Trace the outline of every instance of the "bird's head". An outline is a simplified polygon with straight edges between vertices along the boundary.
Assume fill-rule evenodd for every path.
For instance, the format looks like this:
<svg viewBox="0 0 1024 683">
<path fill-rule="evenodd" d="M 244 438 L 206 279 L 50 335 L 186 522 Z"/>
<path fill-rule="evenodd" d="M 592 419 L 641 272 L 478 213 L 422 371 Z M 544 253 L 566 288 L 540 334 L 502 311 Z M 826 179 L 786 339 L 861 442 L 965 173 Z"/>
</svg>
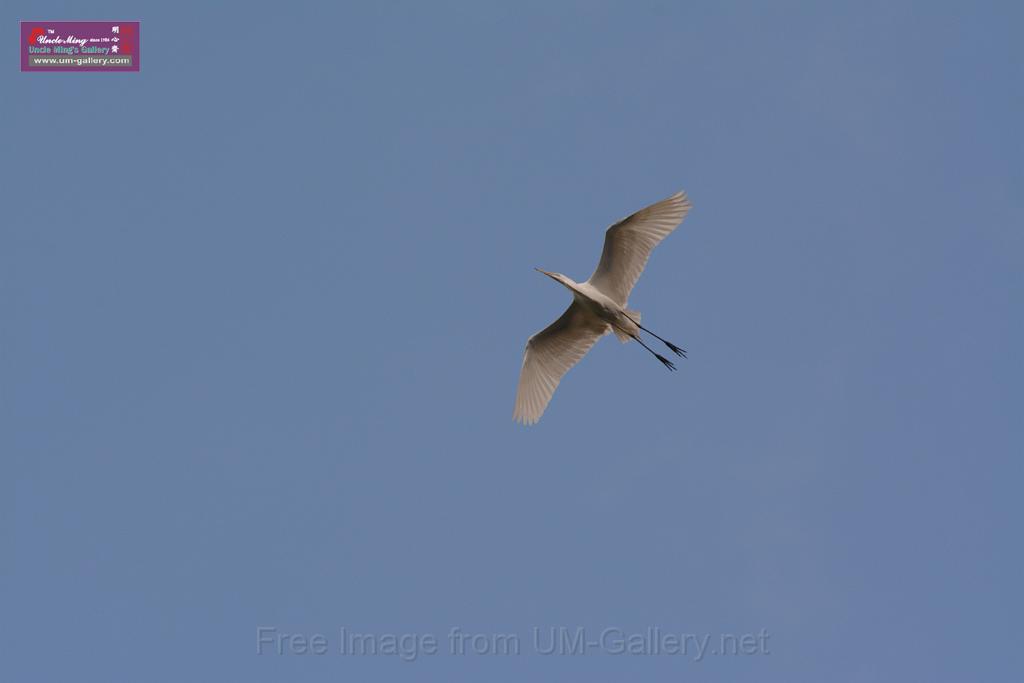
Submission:
<svg viewBox="0 0 1024 683">
<path fill-rule="evenodd" d="M 565 276 L 559 273 L 549 272 L 538 268 L 534 268 L 539 272 L 555 280 L 556 281 L 564 284 Z"/>
<path fill-rule="evenodd" d="M 558 273 L 545 271 L 538 268 L 534 268 L 539 272 L 551 278 L 566 287 L 571 291 L 575 292 L 577 288 L 577 283 L 570 278 L 562 274 Z"/>
</svg>

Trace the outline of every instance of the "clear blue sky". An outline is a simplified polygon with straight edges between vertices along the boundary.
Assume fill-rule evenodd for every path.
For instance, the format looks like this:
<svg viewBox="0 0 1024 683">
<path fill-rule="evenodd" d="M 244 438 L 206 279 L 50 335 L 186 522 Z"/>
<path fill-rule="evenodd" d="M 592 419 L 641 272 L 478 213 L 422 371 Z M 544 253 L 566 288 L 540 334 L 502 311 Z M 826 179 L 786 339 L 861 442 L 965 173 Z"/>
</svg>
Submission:
<svg viewBox="0 0 1024 683">
<path fill-rule="evenodd" d="M 1024 349 L 1024 46 L 1020 3 L 768 3 L 600 2 L 286 3 L 24 2 L 5 3 L 0 148 L 0 302 L 4 681 L 906 681 L 1021 681 Z M 528 430 L 510 420 L 524 340 L 564 310 L 568 294 L 532 267 L 588 277 L 609 222 L 681 188 L 696 208 L 655 254 L 631 301 L 655 330 L 687 347 L 690 357 L 671 375 L 638 348 L 606 338 L 565 378 L 541 424 Z M 139 18 L 143 22 L 141 74 L 19 74 L 17 19 Z M 733 655 L 539 655 L 531 642 L 534 627 L 710 635 L 768 632 L 767 654 Z M 338 654 L 341 627 L 356 633 L 435 636 L 441 652 L 415 659 Z M 514 656 L 448 654 L 451 628 L 471 634 L 518 634 L 523 650 Z M 328 639 L 326 655 L 256 654 L 258 626 Z"/>
</svg>

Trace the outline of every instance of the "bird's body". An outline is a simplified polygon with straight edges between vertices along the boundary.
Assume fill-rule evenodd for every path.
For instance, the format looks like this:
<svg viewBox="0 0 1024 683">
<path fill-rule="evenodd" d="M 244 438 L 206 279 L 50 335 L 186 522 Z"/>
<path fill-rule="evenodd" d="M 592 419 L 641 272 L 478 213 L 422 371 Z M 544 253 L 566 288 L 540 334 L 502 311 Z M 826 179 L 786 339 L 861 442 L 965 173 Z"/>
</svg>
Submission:
<svg viewBox="0 0 1024 683">
<path fill-rule="evenodd" d="M 637 316 L 629 317 L 626 308 L 618 304 L 588 281 L 578 283 L 564 275 L 556 274 L 548 274 L 560 276 L 555 278 L 572 292 L 574 298 L 574 302 L 581 306 L 585 312 L 597 318 L 609 327 L 605 332 L 620 330 L 630 337 L 634 334 L 639 332 L 639 327 L 635 320 Z"/>
<path fill-rule="evenodd" d="M 628 298 L 654 247 L 680 224 L 691 206 L 685 194 L 681 192 L 646 208 L 614 224 L 607 230 L 604 247 L 599 265 L 589 280 L 579 283 L 561 274 L 538 270 L 568 288 L 573 293 L 573 302 L 558 320 L 528 340 L 517 392 L 514 419 L 529 425 L 539 420 L 564 374 L 583 357 L 601 336 L 613 331 L 622 342 L 637 341 L 669 369 L 675 369 L 674 364 L 648 347 L 640 338 L 641 329 L 653 335 L 679 356 L 686 356 L 682 349 L 654 334 L 641 325 L 639 312 L 627 309 Z"/>
</svg>

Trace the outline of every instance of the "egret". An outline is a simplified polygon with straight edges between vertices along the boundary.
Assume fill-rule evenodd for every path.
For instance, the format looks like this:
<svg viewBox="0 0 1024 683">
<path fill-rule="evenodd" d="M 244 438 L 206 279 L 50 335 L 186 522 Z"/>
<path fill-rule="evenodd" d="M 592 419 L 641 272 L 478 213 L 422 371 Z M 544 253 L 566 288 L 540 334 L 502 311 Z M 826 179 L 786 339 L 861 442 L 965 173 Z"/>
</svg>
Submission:
<svg viewBox="0 0 1024 683">
<path fill-rule="evenodd" d="M 641 330 L 662 341 L 675 355 L 686 358 L 684 350 L 642 326 L 640 312 L 627 308 L 630 293 L 644 269 L 652 250 L 681 223 L 692 206 L 684 192 L 679 192 L 615 223 L 606 230 L 602 254 L 597 268 L 587 281 L 579 283 L 562 274 L 535 269 L 569 289 L 574 300 L 555 322 L 529 338 L 524 354 L 515 403 L 513 419 L 526 424 L 534 424 L 540 419 L 565 373 L 585 355 L 600 337 L 612 331 L 624 343 L 635 340 L 670 370 L 676 369 L 672 361 L 651 349 L 640 337 Z"/>
</svg>

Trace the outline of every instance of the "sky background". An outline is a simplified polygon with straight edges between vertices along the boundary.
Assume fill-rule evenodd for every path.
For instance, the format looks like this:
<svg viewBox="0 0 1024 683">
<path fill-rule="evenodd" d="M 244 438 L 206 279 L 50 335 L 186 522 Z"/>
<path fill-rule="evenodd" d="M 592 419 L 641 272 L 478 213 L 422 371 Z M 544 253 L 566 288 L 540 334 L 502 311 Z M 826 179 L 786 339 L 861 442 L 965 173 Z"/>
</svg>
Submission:
<svg viewBox="0 0 1024 683">
<path fill-rule="evenodd" d="M 289 3 L 25 2 L 6 2 L 0 116 L 0 338 L 3 619 L 1 677 L 12 681 L 968 681 L 1022 680 L 1024 318 L 1024 50 L 1021 3 L 787 3 L 581 2 Z M 536 428 L 511 422 L 524 341 L 562 313 L 570 298 L 533 266 L 585 279 L 596 263 L 607 224 L 682 188 L 695 204 L 686 222 L 657 249 L 631 300 L 651 328 L 690 351 L 673 375 L 639 349 L 606 337 L 568 374 Z M 18 20 L 141 19 L 142 73 L 24 74 L 18 72 Z M 531 644 L 534 627 L 690 634 L 768 633 L 767 654 L 739 655 L 539 655 Z M 339 655 L 339 628 L 361 633 L 433 635 L 441 652 L 416 658 Z M 518 634 L 521 655 L 449 655 L 447 635 L 454 626 L 469 634 Z M 258 626 L 327 638 L 327 655 L 256 654 Z"/>
</svg>

